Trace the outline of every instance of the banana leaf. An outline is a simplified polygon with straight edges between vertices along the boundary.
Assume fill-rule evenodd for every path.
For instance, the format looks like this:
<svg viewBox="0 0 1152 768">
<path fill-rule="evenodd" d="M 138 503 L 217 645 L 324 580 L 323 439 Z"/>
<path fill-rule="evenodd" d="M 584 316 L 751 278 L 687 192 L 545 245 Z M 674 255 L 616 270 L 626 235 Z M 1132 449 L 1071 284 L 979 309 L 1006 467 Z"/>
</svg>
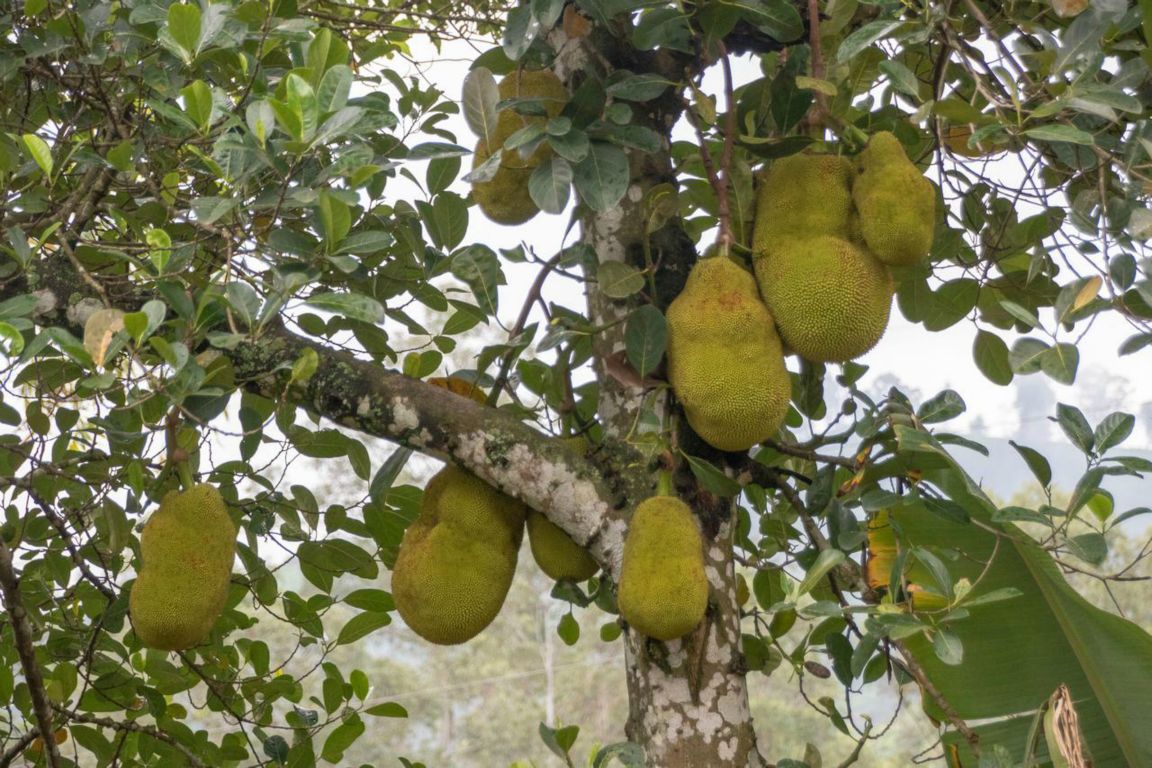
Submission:
<svg viewBox="0 0 1152 768">
<path fill-rule="evenodd" d="M 971 607 L 969 616 L 946 625 L 963 643 L 963 663 L 949 666 L 938 658 L 929 639 L 922 635 L 908 639 L 908 646 L 930 680 L 965 721 L 988 721 L 973 729 L 982 735 L 981 748 L 1001 743 L 1018 762 L 1027 751 L 1027 725 L 1061 683 L 1068 684 L 1079 718 L 1082 735 L 1096 768 L 1152 767 L 1152 636 L 1131 622 L 1093 606 L 1070 586 L 1049 554 L 1016 526 L 992 522 L 996 507 L 942 447 L 927 432 L 903 427 L 897 429 L 901 453 L 923 460 L 923 478 L 962 506 L 972 519 L 967 524 L 931 513 L 920 503 L 889 512 L 904 542 L 940 553 L 957 552 L 947 564 L 951 581 L 966 577 L 976 586 L 968 599 L 1009 587 L 1021 593 L 1015 598 Z M 960 739 L 951 764 L 965 768 L 978 765 Z"/>
</svg>

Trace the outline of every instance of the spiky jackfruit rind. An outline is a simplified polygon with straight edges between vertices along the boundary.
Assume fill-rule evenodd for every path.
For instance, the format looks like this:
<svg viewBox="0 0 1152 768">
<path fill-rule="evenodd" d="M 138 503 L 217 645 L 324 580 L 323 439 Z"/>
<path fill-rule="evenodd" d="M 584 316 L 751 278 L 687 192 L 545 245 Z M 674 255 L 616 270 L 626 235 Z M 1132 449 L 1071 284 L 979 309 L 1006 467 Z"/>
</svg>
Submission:
<svg viewBox="0 0 1152 768">
<path fill-rule="evenodd" d="M 841 237 L 822 236 L 806 239 L 781 238 L 773 242 L 771 249 L 754 260 L 755 272 L 762 296 L 775 322 L 782 341 L 797 354 L 812 362 L 845 362 L 865 353 L 877 343 L 886 330 L 894 291 L 892 279 L 886 267 L 866 250 Z"/>
<path fill-rule="evenodd" d="M 759 251 L 778 238 L 805 237 L 824 235 L 849 238 L 855 226 L 851 190 L 856 173 L 854 164 L 848 158 L 829 154 L 802 153 L 776 160 L 767 171 L 760 176 L 756 205 L 754 237 L 754 250 Z"/>
<path fill-rule="evenodd" d="M 502 161 L 494 176 L 490 180 L 473 183 L 472 195 L 481 211 L 491 220 L 501 225 L 514 226 L 527 222 L 539 213 L 540 209 L 532 199 L 528 184 L 533 171 L 532 167 L 514 167 L 506 165 Z M 473 168 L 480 167 L 490 155 L 486 144 L 482 139 L 475 150 Z"/>
<path fill-rule="evenodd" d="M 873 136 L 858 158 L 859 173 L 852 191 L 853 198 L 859 217 L 859 231 L 864 243 L 879 260 L 890 266 L 912 266 L 923 262 L 931 249 L 935 227 L 936 193 L 932 184 L 908 158 L 898 139 L 888 131 Z"/>
<path fill-rule="evenodd" d="M 692 269 L 684 288 L 667 309 L 668 338 L 667 347 L 669 380 L 693 429 L 709 444 L 721 450 L 742 452 L 776 434 L 786 415 L 792 389 L 780 341 L 774 329 L 772 317 L 758 294 L 755 278 L 741 266 L 727 258 L 713 256 L 699 261 Z"/>
<path fill-rule="evenodd" d="M 463 643 L 479 634 L 498 615 L 512 582 L 523 532 L 526 511 L 523 505 L 463 470 L 449 465 L 427 482 L 419 514 L 404 534 L 392 574 L 392 592 L 396 608 L 408 626 L 418 635 L 432 643 L 447 645 Z"/>
<path fill-rule="evenodd" d="M 669 496 L 655 496 L 640 503 L 632 516 L 625 542 L 617 599 L 620 614 L 632 628 L 649 637 L 660 640 L 672 640 L 686 635 L 698 626 L 708 607 L 708 582 L 705 570 L 702 539 L 697 523 L 689 507 L 679 499 Z"/>
<path fill-rule="evenodd" d="M 166 494 L 157 510 L 145 524 L 140 541 L 142 567 L 130 593 L 129 604 L 133 628 L 141 643 L 146 647 L 164 650 L 182 650 L 196 646 L 206 639 L 223 610 L 228 598 L 237 530 L 217 489 L 202 483 L 187 491 L 173 491 Z"/>
<path fill-rule="evenodd" d="M 598 572 L 599 566 L 587 551 L 576 543 L 569 535 L 539 512 L 532 510 L 527 515 L 527 534 L 534 559 L 543 572 L 556 581 L 564 580 L 579 582 L 585 581 Z"/>
<path fill-rule="evenodd" d="M 562 82 L 550 69 L 537 70 L 519 70 L 511 73 L 499 82 L 498 91 L 501 101 L 520 99 L 537 101 L 544 110 L 544 115 L 524 114 L 513 108 L 504 109 L 498 114 L 495 136 L 492 140 L 493 146 L 502 146 L 507 139 L 519 130 L 534 124 L 542 124 L 551 118 L 559 115 L 568 99 L 568 93 Z M 543 143 L 527 157 L 522 157 L 518 150 L 504 150 L 501 163 L 511 168 L 534 169 L 553 153 L 549 145 Z"/>
</svg>

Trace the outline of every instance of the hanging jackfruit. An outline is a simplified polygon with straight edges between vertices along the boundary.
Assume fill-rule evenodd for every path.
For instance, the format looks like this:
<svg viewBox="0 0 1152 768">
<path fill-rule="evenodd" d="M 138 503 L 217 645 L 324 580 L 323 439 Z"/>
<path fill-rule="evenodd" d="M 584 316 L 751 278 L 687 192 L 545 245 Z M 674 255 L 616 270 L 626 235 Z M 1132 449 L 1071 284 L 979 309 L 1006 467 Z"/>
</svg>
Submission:
<svg viewBox="0 0 1152 768">
<path fill-rule="evenodd" d="M 523 505 L 462 469 L 448 465 L 427 482 L 419 515 L 404 533 L 392 575 L 392 591 L 396 608 L 409 627 L 424 639 L 437 644 L 457 644 L 466 642 L 488 626 L 500 610 L 512 581 L 523 533 L 526 509 Z"/>
<path fill-rule="evenodd" d="M 808 238 L 781 238 L 775 241 L 767 254 L 755 259 L 756 276 L 765 302 L 776 323 L 781 339 L 792 351 L 813 362 L 842 362 L 853 359 L 872 348 L 882 336 L 887 326 L 893 293 L 892 279 L 886 268 L 867 251 L 842 238 L 830 236 Z"/>
<path fill-rule="evenodd" d="M 473 183 L 472 195 L 481 211 L 490 219 L 496 223 L 511 226 L 521 224 L 533 218 L 540 210 L 531 197 L 528 184 L 534 168 L 518 167 L 507 165 L 502 161 L 495 174 L 490 180 Z M 490 156 L 486 143 L 482 139 L 475 149 L 473 168 L 480 167 Z M 505 151 L 504 158 L 510 154 Z"/>
<path fill-rule="evenodd" d="M 487 138 L 482 137 L 476 148 L 473 168 L 478 167 L 490 157 L 494 148 L 500 148 L 502 158 L 494 178 L 473 184 L 473 196 L 481 210 L 486 216 L 497 223 L 511 226 L 524 223 L 539 213 L 539 208 L 532 200 L 528 185 L 532 173 L 552 152 L 551 147 L 542 142 L 528 157 L 523 157 L 518 149 L 502 149 L 506 140 L 516 132 L 530 125 L 540 123 L 558 115 L 567 101 L 568 95 L 564 85 L 551 70 L 525 70 L 514 72 L 502 79 L 498 86 L 500 101 L 516 99 L 536 101 L 544 111 L 543 115 L 523 114 L 512 108 L 501 110 L 497 117 L 495 132 Z"/>
<path fill-rule="evenodd" d="M 129 604 L 133 629 L 144 646 L 164 650 L 182 650 L 198 645 L 207 637 L 226 604 L 235 552 L 236 528 L 218 491 L 211 485 L 201 484 L 187 491 L 172 491 L 165 495 L 158 509 L 145 524 L 140 541 L 143 564 L 130 593 Z"/>
<path fill-rule="evenodd" d="M 715 256 L 699 260 L 689 275 L 685 288 L 667 308 L 668 339 L 667 346 L 669 380 L 684 409 L 690 426 L 707 442 L 720 450 L 744 451 L 776 434 L 787 413 L 791 391 L 790 378 L 784 364 L 782 348 L 768 310 L 758 295 L 755 278 L 745 269 L 728 258 Z"/>
<path fill-rule="evenodd" d="M 775 161 L 766 173 L 760 174 L 755 219 L 755 236 L 757 249 L 782 237 L 810 237 L 825 235 L 848 238 L 853 228 L 853 215 L 851 187 L 855 177 L 855 166 L 847 158 L 829 154 L 796 154 Z"/>
<path fill-rule="evenodd" d="M 559 115 L 568 99 L 568 93 L 562 82 L 551 70 L 517 70 L 504 77 L 497 86 L 501 101 L 516 99 L 537 101 L 544 111 L 545 115 L 523 114 L 512 107 L 499 112 L 494 143 L 501 146 L 514 133 L 532 124 L 541 124 Z M 551 148 L 546 143 L 541 145 L 526 159 L 517 150 L 505 150 L 502 163 L 510 167 L 534 169 L 551 155 Z"/>
<path fill-rule="evenodd" d="M 697 523 L 689 507 L 679 499 L 669 496 L 657 496 L 644 500 L 636 509 L 631 519 L 624 547 L 617 601 L 621 616 L 636 630 L 657 640 L 672 640 L 688 634 L 700 623 L 707 609 L 709 587 L 704 565 L 702 540 Z"/>
<path fill-rule="evenodd" d="M 564 531 L 539 512 L 530 510 L 527 517 L 527 531 L 532 554 L 539 567 L 552 579 L 580 582 L 586 580 L 597 573 L 599 566 L 589 553 L 579 545 Z"/>
<path fill-rule="evenodd" d="M 859 229 L 864 242 L 879 260 L 891 266 L 908 266 L 920 263 L 926 258 L 932 245 L 935 223 L 936 195 L 932 184 L 908 158 L 898 139 L 891 132 L 882 132 L 873 136 L 858 158 L 860 170 L 852 192 L 859 219 Z"/>
</svg>

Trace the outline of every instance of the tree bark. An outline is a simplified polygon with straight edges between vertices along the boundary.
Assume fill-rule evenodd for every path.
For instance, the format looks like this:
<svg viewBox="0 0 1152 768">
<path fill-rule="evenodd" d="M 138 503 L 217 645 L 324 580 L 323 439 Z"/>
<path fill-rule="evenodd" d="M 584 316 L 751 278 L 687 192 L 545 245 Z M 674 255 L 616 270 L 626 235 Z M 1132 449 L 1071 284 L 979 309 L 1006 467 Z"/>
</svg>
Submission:
<svg viewBox="0 0 1152 768">
<path fill-rule="evenodd" d="M 649 768 L 760 768 L 765 764 L 757 749 L 749 706 L 740 636 L 740 617 L 736 597 L 731 522 L 704 524 L 704 553 L 710 592 L 708 616 L 692 636 L 662 644 L 629 628 L 625 632 L 627 685 L 631 712 L 625 729 L 630 740 L 643 746 Z M 619 261 L 651 272 L 647 300 L 662 309 L 679 293 L 696 258 L 696 249 L 677 218 L 653 228 L 649 192 L 657 185 L 675 181 L 669 150 L 671 131 L 682 109 L 678 101 L 668 101 L 650 104 L 646 124 L 662 136 L 666 151 L 655 153 L 630 152 L 630 184 L 624 197 L 614 209 L 586 212 L 581 221 L 583 241 L 597 254 L 598 262 Z M 624 349 L 627 316 L 646 299 L 615 300 L 596 289 L 594 280 L 588 280 L 589 316 L 598 328 L 595 362 L 599 388 L 599 420 L 607 438 L 626 442 L 639 427 L 641 414 L 655 396 L 658 410 L 671 417 L 666 392 L 650 391 L 628 366 Z M 611 41 L 595 40 L 597 56 L 584 53 L 556 30 L 549 41 L 560 54 L 556 67 L 561 77 L 570 83 L 585 67 L 600 66 L 612 56 Z M 674 61 L 650 61 L 648 67 L 678 81 L 685 73 Z M 652 488 L 629 499 L 632 507 L 656 491 Z"/>
</svg>

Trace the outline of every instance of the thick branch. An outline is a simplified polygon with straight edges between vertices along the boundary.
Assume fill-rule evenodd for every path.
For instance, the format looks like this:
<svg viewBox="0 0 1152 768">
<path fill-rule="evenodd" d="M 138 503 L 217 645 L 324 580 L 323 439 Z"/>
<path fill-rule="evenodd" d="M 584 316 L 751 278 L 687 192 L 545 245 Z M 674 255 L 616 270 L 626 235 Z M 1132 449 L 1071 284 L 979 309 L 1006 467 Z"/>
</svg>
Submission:
<svg viewBox="0 0 1152 768">
<path fill-rule="evenodd" d="M 635 472 L 636 455 L 621 445 L 602 446 L 594 463 L 568 449 L 564 444 L 505 413 L 300 336 L 274 325 L 225 352 L 232 360 L 239 386 L 270 399 L 294 403 L 343 426 L 452 461 L 546 515 L 582 545 L 613 575 L 618 567 L 625 525 L 618 510 L 647 492 L 639 487 L 645 473 Z M 62 325 L 79 337 L 89 314 L 103 304 L 68 260 L 57 255 L 39 260 L 31 273 L 0 287 L 0 299 L 33 292 L 41 299 L 35 320 L 42 325 Z M 314 351 L 320 364 L 305 384 L 288 385 L 290 366 L 308 350 Z M 113 305 L 134 312 L 148 297 L 124 291 L 108 291 Z M 620 480 L 609 488 L 604 478 Z"/>
<path fill-rule="evenodd" d="M 0 537 L 0 592 L 2 592 L 4 605 L 9 615 L 18 653 L 31 699 L 35 716 L 44 747 L 48 768 L 54 768 L 60 764 L 60 756 L 54 737 L 55 731 L 51 706 L 47 696 L 40 668 L 36 660 L 33 633 L 19 590 L 19 580 L 16 574 L 11 551 L 4 540 Z"/>
</svg>

